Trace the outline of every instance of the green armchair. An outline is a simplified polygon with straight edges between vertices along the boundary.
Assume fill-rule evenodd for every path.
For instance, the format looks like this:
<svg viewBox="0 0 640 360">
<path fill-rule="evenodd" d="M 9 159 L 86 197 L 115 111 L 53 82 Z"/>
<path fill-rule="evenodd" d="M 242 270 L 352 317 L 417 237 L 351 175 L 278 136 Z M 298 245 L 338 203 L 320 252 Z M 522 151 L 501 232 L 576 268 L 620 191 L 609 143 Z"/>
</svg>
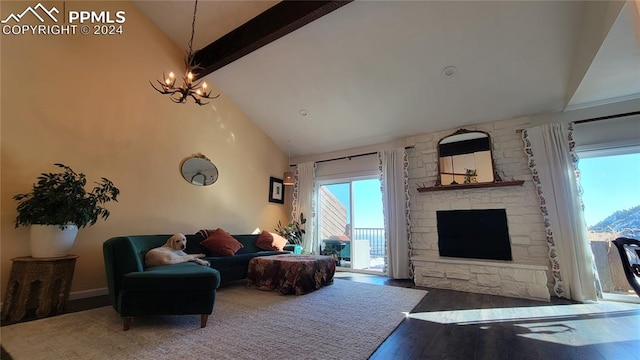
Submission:
<svg viewBox="0 0 640 360">
<path fill-rule="evenodd" d="M 129 330 L 133 317 L 151 315 L 178 315 L 201 314 L 201 328 L 205 327 L 209 316 L 213 312 L 216 290 L 220 284 L 220 275 L 217 270 L 191 262 L 144 269 L 144 258 L 147 251 L 153 248 L 162 246 L 171 235 L 143 235 L 139 236 L 115 237 L 103 242 L 103 252 L 109 295 L 113 307 L 123 319 L 123 331 Z"/>
</svg>

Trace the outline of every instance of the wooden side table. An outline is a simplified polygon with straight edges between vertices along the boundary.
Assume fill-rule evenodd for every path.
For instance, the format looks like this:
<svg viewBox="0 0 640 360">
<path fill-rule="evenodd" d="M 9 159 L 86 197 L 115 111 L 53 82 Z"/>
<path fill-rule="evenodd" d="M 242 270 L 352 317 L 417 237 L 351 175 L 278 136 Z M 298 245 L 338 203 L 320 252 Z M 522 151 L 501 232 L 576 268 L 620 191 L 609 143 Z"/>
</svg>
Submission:
<svg viewBox="0 0 640 360">
<path fill-rule="evenodd" d="M 12 259 L 13 263 L 3 306 L 2 318 L 3 322 L 7 320 L 11 323 L 21 321 L 28 311 L 35 308 L 35 315 L 39 318 L 63 312 L 65 310 L 71 287 L 77 255 L 69 255 L 64 257 L 48 258 L 18 257 Z"/>
</svg>

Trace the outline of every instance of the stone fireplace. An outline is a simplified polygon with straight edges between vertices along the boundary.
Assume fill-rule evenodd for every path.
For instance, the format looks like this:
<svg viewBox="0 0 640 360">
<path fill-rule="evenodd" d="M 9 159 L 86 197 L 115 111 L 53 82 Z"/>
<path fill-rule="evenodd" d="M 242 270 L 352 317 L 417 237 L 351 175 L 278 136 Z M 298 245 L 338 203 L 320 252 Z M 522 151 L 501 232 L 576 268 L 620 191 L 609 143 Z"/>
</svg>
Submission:
<svg viewBox="0 0 640 360">
<path fill-rule="evenodd" d="M 482 187 L 442 191 L 418 192 L 415 184 L 430 186 L 435 184 L 438 173 L 437 163 L 438 157 L 437 145 L 439 140 L 456 130 L 449 130 L 407 138 L 406 144 L 414 148 L 408 151 L 409 161 L 409 183 L 414 185 L 410 190 L 410 205 L 412 260 L 415 284 L 421 286 L 549 301 L 550 295 L 547 274 L 549 270 L 548 249 L 542 216 L 540 212 L 539 201 L 523 149 L 520 135 L 515 130 L 526 126 L 526 120 L 512 120 L 481 124 L 473 128 L 491 134 L 495 167 L 504 180 L 525 180 L 523 185 L 499 187 Z M 468 222 L 453 219 L 452 227 L 465 233 L 485 231 L 484 238 L 473 238 L 464 247 L 477 250 L 489 241 L 500 237 L 502 245 L 508 244 L 511 258 L 489 259 L 474 254 L 470 256 L 442 254 L 441 243 L 446 240 L 441 237 L 443 214 L 460 213 L 467 215 L 482 212 L 493 209 L 497 213 L 501 213 L 504 233 L 487 233 L 485 221 L 481 220 L 471 229 Z"/>
</svg>

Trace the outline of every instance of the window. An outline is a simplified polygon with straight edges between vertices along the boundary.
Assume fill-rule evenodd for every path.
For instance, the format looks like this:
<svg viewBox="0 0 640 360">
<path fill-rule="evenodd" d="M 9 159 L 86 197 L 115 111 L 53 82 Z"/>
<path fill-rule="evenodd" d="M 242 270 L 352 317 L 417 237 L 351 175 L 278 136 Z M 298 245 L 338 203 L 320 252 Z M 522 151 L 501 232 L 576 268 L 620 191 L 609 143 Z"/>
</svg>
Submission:
<svg viewBox="0 0 640 360">
<path fill-rule="evenodd" d="M 636 238 L 640 238 L 640 191 L 638 187 L 640 176 L 640 151 L 633 147 L 617 147 L 609 149 L 601 148 L 596 151 L 588 151 L 578 152 L 579 157 L 580 181 L 583 190 L 584 214 L 590 240 L 603 291 L 610 294 L 627 295 L 635 298 L 635 294 L 626 280 L 617 250 L 610 241 L 622 236 Z"/>
</svg>

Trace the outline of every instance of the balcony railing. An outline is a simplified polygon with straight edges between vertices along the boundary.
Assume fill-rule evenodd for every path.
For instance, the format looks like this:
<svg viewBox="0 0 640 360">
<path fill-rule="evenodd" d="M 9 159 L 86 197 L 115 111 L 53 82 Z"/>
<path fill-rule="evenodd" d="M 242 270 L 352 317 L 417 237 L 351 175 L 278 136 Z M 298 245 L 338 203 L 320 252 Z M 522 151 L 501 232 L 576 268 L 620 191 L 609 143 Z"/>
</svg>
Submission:
<svg viewBox="0 0 640 360">
<path fill-rule="evenodd" d="M 369 240 L 370 248 L 370 253 L 372 258 L 383 258 L 385 253 L 385 235 L 384 228 L 354 228 L 353 231 L 352 238 L 356 240 Z"/>
<path fill-rule="evenodd" d="M 348 268 L 381 272 L 385 273 L 385 260 L 384 260 L 386 248 L 385 232 L 383 228 L 354 228 L 350 237 L 353 242 L 346 238 L 338 239 L 338 236 L 323 239 L 320 245 L 320 254 L 335 256 L 339 262 L 339 266 Z M 367 254 L 363 243 L 366 242 L 369 248 L 369 253 Z"/>
</svg>

